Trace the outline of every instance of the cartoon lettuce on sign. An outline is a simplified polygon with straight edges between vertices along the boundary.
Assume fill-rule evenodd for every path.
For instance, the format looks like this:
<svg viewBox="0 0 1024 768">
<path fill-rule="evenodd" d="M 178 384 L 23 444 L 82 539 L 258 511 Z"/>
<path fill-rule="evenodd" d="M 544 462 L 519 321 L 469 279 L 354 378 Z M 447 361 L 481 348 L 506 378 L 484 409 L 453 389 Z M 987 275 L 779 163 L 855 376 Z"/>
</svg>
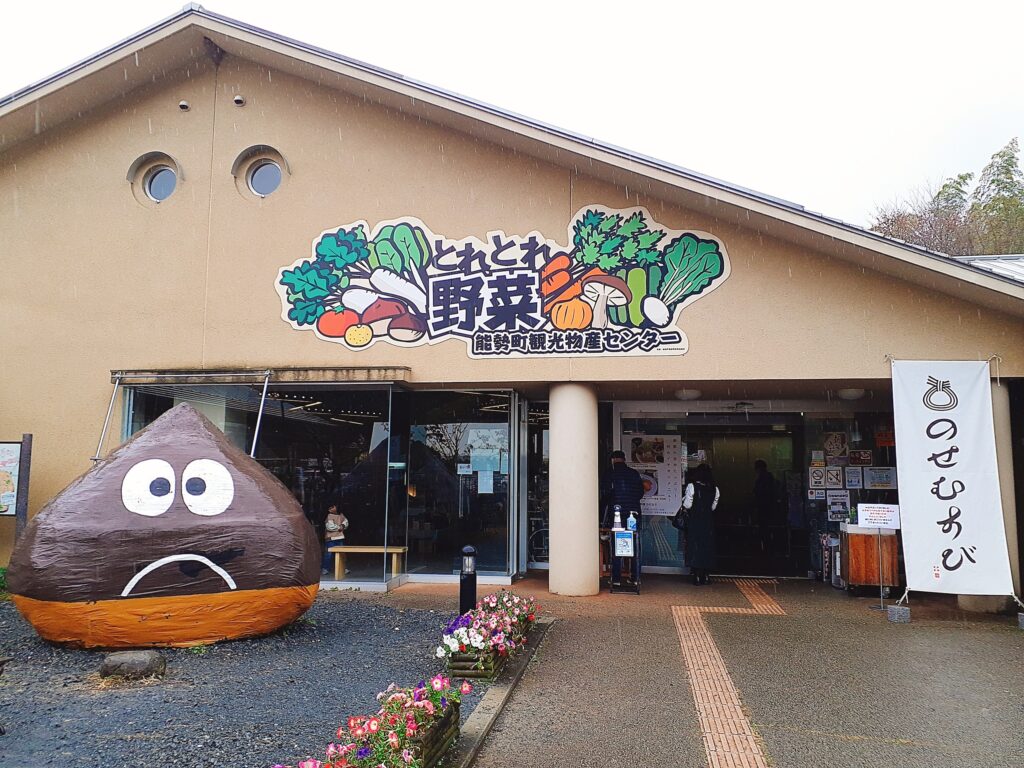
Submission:
<svg viewBox="0 0 1024 768">
<path fill-rule="evenodd" d="M 320 334 L 329 338 L 343 338 L 348 345 L 356 348 L 366 346 L 377 336 L 386 336 L 394 341 L 406 343 L 418 341 L 426 332 L 426 268 L 431 253 L 424 230 L 405 223 L 383 226 L 371 242 L 366 239 L 364 225 L 360 223 L 348 229 L 322 235 L 315 247 L 316 259 L 304 261 L 292 268 L 282 270 L 279 282 L 286 290 L 286 301 L 290 306 L 286 317 L 299 326 L 314 325 Z"/>
<path fill-rule="evenodd" d="M 686 336 L 671 324 L 686 305 L 717 287 L 729 274 L 729 260 L 720 241 L 702 232 L 667 229 L 650 220 L 646 209 L 612 210 L 594 206 L 580 210 L 568 228 L 567 248 L 534 232 L 524 237 L 493 230 L 482 240 L 469 236 L 456 241 L 433 233 L 420 220 L 410 217 L 380 223 L 371 231 L 364 220 L 322 233 L 313 243 L 311 256 L 280 270 L 277 281 L 285 318 L 293 327 L 315 329 L 318 336 L 358 350 L 378 340 L 405 345 L 442 341 L 456 336 L 468 340 L 472 356 L 555 354 L 680 354 L 686 351 Z"/>
<path fill-rule="evenodd" d="M 641 208 L 628 215 L 591 209 L 578 218 L 572 228 L 574 250 L 549 261 L 542 271 L 542 292 L 545 296 L 544 311 L 556 328 L 569 329 L 616 327 L 661 328 L 669 325 L 677 309 L 697 296 L 725 274 L 726 263 L 717 240 L 700 238 L 695 233 L 686 233 L 671 240 L 660 250 L 657 246 L 667 238 L 667 232 L 648 226 L 644 212 Z"/>
</svg>

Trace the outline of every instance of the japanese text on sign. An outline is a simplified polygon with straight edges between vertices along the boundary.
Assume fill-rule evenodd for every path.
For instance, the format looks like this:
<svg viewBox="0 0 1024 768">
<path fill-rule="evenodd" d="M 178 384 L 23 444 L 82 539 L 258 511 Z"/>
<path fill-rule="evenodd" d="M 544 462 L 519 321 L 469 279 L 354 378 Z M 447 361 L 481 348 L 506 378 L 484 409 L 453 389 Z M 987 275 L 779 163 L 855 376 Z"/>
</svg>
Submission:
<svg viewBox="0 0 1024 768">
<path fill-rule="evenodd" d="M 379 342 L 410 347 L 459 337 L 468 343 L 471 358 L 562 355 L 567 356 L 685 354 L 688 338 L 675 324 L 684 307 L 715 289 L 729 276 L 730 264 L 722 242 L 703 232 L 664 229 L 644 209 L 612 210 L 594 206 L 581 209 L 568 229 L 568 247 L 533 232 L 524 237 L 491 231 L 483 241 L 473 237 L 454 240 L 432 233 L 421 220 L 412 217 L 382 222 L 372 229 L 363 220 L 323 232 L 313 243 L 311 255 L 279 270 L 276 286 L 282 304 L 282 318 L 297 330 L 313 330 L 318 337 L 357 350 Z"/>
</svg>

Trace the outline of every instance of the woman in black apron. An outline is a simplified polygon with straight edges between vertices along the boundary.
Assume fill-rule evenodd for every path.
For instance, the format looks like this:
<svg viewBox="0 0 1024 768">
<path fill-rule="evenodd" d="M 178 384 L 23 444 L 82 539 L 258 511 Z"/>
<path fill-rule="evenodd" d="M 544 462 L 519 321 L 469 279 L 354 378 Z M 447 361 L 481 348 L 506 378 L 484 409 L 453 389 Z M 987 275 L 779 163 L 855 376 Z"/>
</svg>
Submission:
<svg viewBox="0 0 1024 768">
<path fill-rule="evenodd" d="M 715 484 L 710 467 L 706 464 L 701 464 L 690 473 L 690 481 L 686 486 L 683 505 L 685 511 L 685 561 L 690 568 L 694 585 L 701 585 L 709 583 L 709 572 L 715 567 L 716 555 L 714 524 L 714 512 L 719 500 L 719 491 Z"/>
</svg>

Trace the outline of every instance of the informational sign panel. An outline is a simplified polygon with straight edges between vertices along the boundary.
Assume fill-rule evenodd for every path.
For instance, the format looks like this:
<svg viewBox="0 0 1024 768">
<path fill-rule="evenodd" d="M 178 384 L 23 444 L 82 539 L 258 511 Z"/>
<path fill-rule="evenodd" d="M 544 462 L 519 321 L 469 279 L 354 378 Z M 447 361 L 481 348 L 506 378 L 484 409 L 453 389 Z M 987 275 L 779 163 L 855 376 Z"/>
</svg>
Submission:
<svg viewBox="0 0 1024 768">
<path fill-rule="evenodd" d="M 275 286 L 281 301 L 281 318 L 294 329 L 314 332 L 317 338 L 359 351 L 380 342 L 406 348 L 461 338 L 472 358 L 685 354 L 689 343 L 678 323 L 681 311 L 722 284 L 730 274 L 730 263 L 723 242 L 706 232 L 664 228 L 643 208 L 611 209 L 589 204 L 578 211 L 559 241 L 534 231 L 521 236 L 494 229 L 483 237 L 449 237 L 432 231 L 423 221 L 412 216 L 378 222 L 354 221 L 320 231 L 306 253 L 276 272 Z"/>
<path fill-rule="evenodd" d="M 827 490 L 826 494 L 828 513 L 828 519 L 831 521 L 844 521 L 849 519 L 850 505 L 850 494 L 848 490 Z"/>
<path fill-rule="evenodd" d="M 867 450 L 860 449 L 849 451 L 850 465 L 855 466 L 871 466 L 874 462 L 872 450 Z"/>
<path fill-rule="evenodd" d="M 640 473 L 645 492 L 641 502 L 641 512 L 646 515 L 674 516 L 682 505 L 683 491 L 682 443 L 680 435 L 643 435 L 623 434 L 621 443 L 628 465 Z"/>
<path fill-rule="evenodd" d="M 808 472 L 808 476 L 809 488 L 826 488 L 826 472 L 824 467 L 810 466 Z"/>
<path fill-rule="evenodd" d="M 864 488 L 871 490 L 897 490 L 897 479 L 896 468 L 892 467 L 863 467 L 863 474 Z"/>
<path fill-rule="evenodd" d="M 2 442 L 0 446 L 0 515 L 14 515 L 17 507 L 18 484 L 22 446 L 21 442 Z"/>
<path fill-rule="evenodd" d="M 913 590 L 959 594 L 1010 595 L 1013 588 L 1003 518 L 993 424 L 989 366 L 987 362 L 928 361 L 894 361 L 892 368 L 897 463 L 899 467 L 903 538 L 908 587 Z"/>
<path fill-rule="evenodd" d="M 890 529 L 900 529 L 900 505 L 888 504 L 863 504 L 857 504 L 857 526 L 864 527 Z"/>
<path fill-rule="evenodd" d="M 846 487 L 849 489 L 859 489 L 863 488 L 863 474 L 862 467 L 857 466 L 845 467 L 845 477 Z"/>
<path fill-rule="evenodd" d="M 613 531 L 614 539 L 614 555 L 617 557 L 634 557 L 634 533 L 630 531 Z"/>
</svg>

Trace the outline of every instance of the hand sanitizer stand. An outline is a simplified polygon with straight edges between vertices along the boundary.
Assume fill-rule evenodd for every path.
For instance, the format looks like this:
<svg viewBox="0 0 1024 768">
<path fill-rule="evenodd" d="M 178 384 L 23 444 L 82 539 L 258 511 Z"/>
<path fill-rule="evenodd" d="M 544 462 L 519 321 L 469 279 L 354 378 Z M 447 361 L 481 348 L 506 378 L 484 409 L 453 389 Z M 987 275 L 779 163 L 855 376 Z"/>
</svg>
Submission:
<svg viewBox="0 0 1024 768">
<path fill-rule="evenodd" d="M 614 508 L 614 520 L 610 538 L 612 573 L 610 580 L 610 593 L 627 592 L 640 594 L 640 542 L 637 530 L 628 530 L 623 527 L 621 516 L 621 509 L 617 504 Z M 631 578 L 631 583 L 623 583 L 623 574 L 628 574 Z"/>
</svg>

